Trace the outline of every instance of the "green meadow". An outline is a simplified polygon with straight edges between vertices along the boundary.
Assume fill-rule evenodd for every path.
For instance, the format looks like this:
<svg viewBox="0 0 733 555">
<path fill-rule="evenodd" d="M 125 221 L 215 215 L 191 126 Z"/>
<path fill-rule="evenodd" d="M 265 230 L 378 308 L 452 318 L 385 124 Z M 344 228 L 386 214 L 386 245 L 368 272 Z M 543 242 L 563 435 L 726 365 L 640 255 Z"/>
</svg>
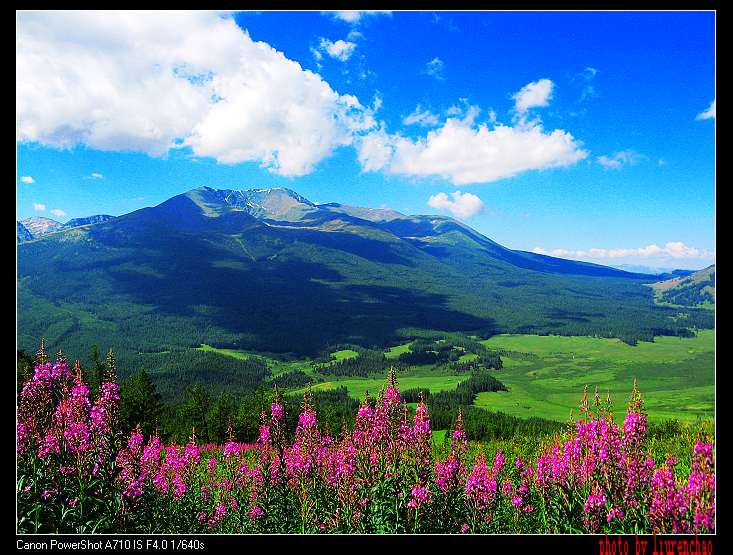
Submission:
<svg viewBox="0 0 733 555">
<path fill-rule="evenodd" d="M 486 346 L 501 351 L 503 369 L 491 372 L 508 387 L 509 392 L 483 392 L 476 397 L 475 406 L 520 417 L 534 416 L 566 422 L 572 412 L 577 415 L 584 388 L 587 384 L 591 403 L 596 388 L 603 401 L 610 392 L 616 418 L 623 418 L 628 398 L 635 380 L 643 396 L 651 420 L 677 419 L 683 421 L 715 417 L 715 330 L 701 330 L 694 338 L 656 337 L 654 342 L 640 342 L 634 347 L 617 339 L 571 336 L 500 335 L 481 342 Z M 384 374 L 367 377 L 337 377 L 316 373 L 309 359 L 286 360 L 230 349 L 219 349 L 203 344 L 200 349 L 239 359 L 261 356 L 275 376 L 300 369 L 313 378 L 312 390 L 331 390 L 345 386 L 351 397 L 363 401 L 366 391 L 375 396 L 384 385 Z M 457 374 L 444 367 L 417 366 L 397 375 L 400 389 L 427 388 L 433 393 L 453 389 L 462 381 L 468 378 L 469 374 Z M 409 350 L 410 342 L 387 349 L 384 354 L 389 362 Z M 345 349 L 331 353 L 331 361 L 337 361 L 358 356 L 356 351 Z M 478 355 L 467 353 L 460 356 L 461 363 L 475 359 Z M 306 387 L 287 392 L 294 395 L 302 395 Z"/>
<path fill-rule="evenodd" d="M 385 384 L 385 376 L 376 376 L 372 378 L 365 378 L 351 377 L 331 380 L 313 384 L 310 390 L 331 390 L 341 387 L 346 387 L 350 396 L 359 400 L 363 400 L 367 391 L 372 396 L 376 396 Z M 458 384 L 468 378 L 468 373 L 458 375 L 426 375 L 418 376 L 414 375 L 398 377 L 399 389 L 404 390 L 418 388 L 426 388 L 433 392 L 455 389 Z M 303 393 L 306 388 L 302 388 L 292 392 L 297 395 Z"/>
<path fill-rule="evenodd" d="M 676 419 L 687 421 L 713 417 L 715 404 L 715 330 L 701 330 L 695 338 L 656 337 L 654 342 L 640 342 L 635 347 L 614 339 L 582 337 L 517 335 L 499 335 L 482 342 L 488 347 L 505 351 L 502 357 L 504 368 L 495 375 L 509 388 L 508 392 L 480 393 L 475 401 L 476 406 L 521 417 L 535 416 L 564 421 L 568 419 L 571 408 L 576 416 L 584 385 L 588 386 L 590 402 L 597 387 L 603 401 L 610 392 L 616 418 L 622 418 L 634 379 L 643 396 L 651 420 Z"/>
</svg>

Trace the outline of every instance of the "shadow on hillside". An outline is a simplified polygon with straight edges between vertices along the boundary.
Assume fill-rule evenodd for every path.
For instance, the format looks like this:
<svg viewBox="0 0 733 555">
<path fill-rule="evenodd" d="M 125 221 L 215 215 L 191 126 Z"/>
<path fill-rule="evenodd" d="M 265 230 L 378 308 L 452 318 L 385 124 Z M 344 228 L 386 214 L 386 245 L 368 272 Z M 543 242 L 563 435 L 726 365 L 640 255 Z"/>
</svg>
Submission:
<svg viewBox="0 0 733 555">
<path fill-rule="evenodd" d="M 160 315 L 200 319 L 205 306 L 205 319 L 215 326 L 240 335 L 243 339 L 237 347 L 268 351 L 313 354 L 329 344 L 352 342 L 367 345 L 380 345 L 395 340 L 399 329 L 407 327 L 439 329 L 449 331 L 492 330 L 495 326 L 493 319 L 476 317 L 451 308 L 448 296 L 416 290 L 415 284 L 406 284 L 406 288 L 375 284 L 356 284 L 346 282 L 339 272 L 320 264 L 276 256 L 254 261 L 240 258 L 238 267 L 213 266 L 212 262 L 226 258 L 226 251 L 219 252 L 203 241 L 157 240 L 153 250 L 139 250 L 126 261 L 123 256 L 116 259 L 117 266 L 107 266 L 103 275 L 108 276 L 115 291 L 132 298 L 138 303 L 156 306 L 155 312 Z M 148 273 L 139 270 L 146 267 L 155 270 Z M 181 337 L 182 344 L 189 340 Z"/>
</svg>

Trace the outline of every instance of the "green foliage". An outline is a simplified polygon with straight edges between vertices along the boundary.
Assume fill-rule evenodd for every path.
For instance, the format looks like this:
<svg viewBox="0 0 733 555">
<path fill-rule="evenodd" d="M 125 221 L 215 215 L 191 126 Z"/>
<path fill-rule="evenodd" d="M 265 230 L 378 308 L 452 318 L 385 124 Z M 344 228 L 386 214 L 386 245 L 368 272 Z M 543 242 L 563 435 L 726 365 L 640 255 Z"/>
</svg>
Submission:
<svg viewBox="0 0 733 555">
<path fill-rule="evenodd" d="M 120 387 L 121 404 L 120 411 L 122 431 L 128 435 L 139 423 L 142 433 L 147 437 L 153 434 L 160 424 L 160 419 L 163 409 L 161 398 L 153 381 L 149 375 L 143 368 L 136 374 L 121 382 Z"/>
<path fill-rule="evenodd" d="M 192 424 L 192 429 L 196 436 L 197 440 L 204 442 L 210 441 L 208 420 L 209 412 L 211 405 L 211 398 L 209 393 L 201 383 L 197 383 L 187 389 L 185 402 L 182 407 L 181 412 L 182 417 L 188 422 Z"/>
<path fill-rule="evenodd" d="M 300 388 L 309 384 L 313 381 L 312 377 L 300 370 L 293 371 L 278 375 L 271 380 L 272 384 L 282 389 L 295 389 Z"/>
</svg>

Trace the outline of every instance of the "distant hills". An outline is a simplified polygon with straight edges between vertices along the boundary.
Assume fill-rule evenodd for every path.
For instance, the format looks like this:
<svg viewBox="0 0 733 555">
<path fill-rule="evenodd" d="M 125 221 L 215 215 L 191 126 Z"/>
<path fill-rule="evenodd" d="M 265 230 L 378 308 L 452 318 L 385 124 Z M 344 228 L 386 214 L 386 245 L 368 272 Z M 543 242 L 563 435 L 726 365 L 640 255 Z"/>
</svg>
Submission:
<svg viewBox="0 0 733 555">
<path fill-rule="evenodd" d="M 106 215 L 94 215 L 92 216 L 72 219 L 64 224 L 53 219 L 42 217 L 33 217 L 17 222 L 18 228 L 17 241 L 21 242 L 33 240 L 55 232 L 80 226 L 100 223 L 108 221 L 114 218 L 114 216 Z"/>
<path fill-rule="evenodd" d="M 662 276 L 669 278 L 689 275 L 695 272 L 695 270 L 662 268 L 642 265 L 622 264 L 614 265 L 613 267 L 634 273 L 639 273 Z"/>
<path fill-rule="evenodd" d="M 317 204 L 286 188 L 229 190 L 201 187 L 171 198 L 161 204 L 89 225 L 66 224 L 38 236 L 23 222 L 35 239 L 18 244 L 18 343 L 23 348 L 34 349 L 42 336 L 52 347 L 83 354 L 95 343 L 104 349 L 112 346 L 132 367 L 163 368 L 167 359 L 203 343 L 219 347 L 313 355 L 335 344 L 385 345 L 432 330 L 456 331 L 487 336 L 501 332 L 607 336 L 633 342 L 659 335 L 689 334 L 689 327 L 712 327 L 710 311 L 691 308 L 684 322 L 677 317 L 681 309 L 657 305 L 648 285 L 658 278 L 602 266 L 508 249 L 453 218 L 430 215 L 408 216 L 392 210 L 355 207 L 335 203 Z"/>
<path fill-rule="evenodd" d="M 712 308 L 715 303 L 715 264 L 689 275 L 674 278 L 658 282 L 651 285 L 655 292 L 658 302 L 679 306 Z"/>
</svg>

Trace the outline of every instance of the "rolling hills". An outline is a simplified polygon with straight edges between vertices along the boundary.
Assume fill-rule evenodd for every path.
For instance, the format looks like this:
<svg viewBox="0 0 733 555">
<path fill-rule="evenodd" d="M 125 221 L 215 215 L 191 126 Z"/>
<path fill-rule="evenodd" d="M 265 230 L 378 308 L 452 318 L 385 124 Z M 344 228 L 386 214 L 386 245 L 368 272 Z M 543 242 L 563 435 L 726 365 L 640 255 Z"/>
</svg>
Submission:
<svg viewBox="0 0 733 555">
<path fill-rule="evenodd" d="M 529 333 L 618 337 L 630 343 L 660 335 L 689 335 L 691 327 L 713 327 L 712 313 L 703 309 L 658 306 L 647 284 L 656 278 L 610 268 L 507 249 L 458 221 L 443 216 L 410 216 L 387 210 L 313 203 L 289 189 L 218 190 L 202 186 L 160 204 L 91 225 L 61 229 L 18 245 L 18 348 L 34 349 L 43 336 L 52 348 L 64 347 L 73 356 L 85 356 L 92 344 L 114 348 L 124 366 L 171 373 L 180 353 L 202 345 L 313 356 L 338 343 L 384 347 L 427 330 L 459 331 L 487 337 L 500 333 Z"/>
<path fill-rule="evenodd" d="M 677 306 L 712 308 L 715 304 L 715 266 L 714 264 L 690 275 L 678 277 L 650 284 L 655 293 L 655 298 L 662 304 Z"/>
</svg>

